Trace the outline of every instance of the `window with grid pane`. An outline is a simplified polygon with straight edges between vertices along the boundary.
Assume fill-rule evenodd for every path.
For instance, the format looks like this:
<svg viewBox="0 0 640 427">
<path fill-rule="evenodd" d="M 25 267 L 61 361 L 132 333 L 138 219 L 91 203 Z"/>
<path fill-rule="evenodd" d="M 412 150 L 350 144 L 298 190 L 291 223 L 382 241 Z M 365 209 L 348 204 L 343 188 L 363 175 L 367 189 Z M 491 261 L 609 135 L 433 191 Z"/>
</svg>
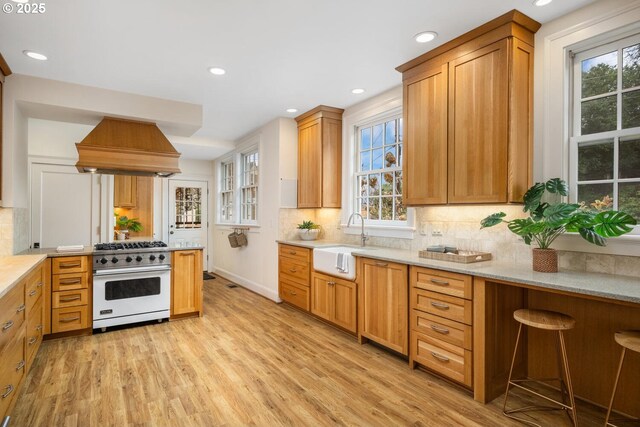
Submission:
<svg viewBox="0 0 640 427">
<path fill-rule="evenodd" d="M 234 162 L 232 161 L 221 164 L 221 182 L 220 186 L 221 190 L 220 195 L 221 199 L 220 204 L 220 210 L 221 208 L 220 217 L 221 221 L 226 222 L 233 222 L 234 200 Z"/>
<path fill-rule="evenodd" d="M 583 202 L 588 205 L 598 205 L 624 211 L 640 220 L 640 34 L 578 53 L 574 56 L 573 135 L 571 139 L 571 174 L 572 192 L 577 202 Z"/>
<path fill-rule="evenodd" d="M 257 209 L 258 187 L 258 179 L 259 157 L 257 150 L 242 155 L 241 162 L 242 169 L 241 174 L 242 183 L 241 188 L 241 222 L 247 222 L 251 223 L 257 221 Z"/>
<path fill-rule="evenodd" d="M 356 208 L 367 222 L 371 223 L 407 225 L 407 212 L 402 202 L 402 117 L 394 117 L 357 128 L 356 135 L 358 163 L 355 176 L 356 202 Z"/>
<path fill-rule="evenodd" d="M 193 187 L 177 187 L 175 191 L 176 214 L 175 223 L 175 227 L 178 229 L 191 229 L 202 228 L 201 206 L 202 200 L 201 188 Z"/>
</svg>

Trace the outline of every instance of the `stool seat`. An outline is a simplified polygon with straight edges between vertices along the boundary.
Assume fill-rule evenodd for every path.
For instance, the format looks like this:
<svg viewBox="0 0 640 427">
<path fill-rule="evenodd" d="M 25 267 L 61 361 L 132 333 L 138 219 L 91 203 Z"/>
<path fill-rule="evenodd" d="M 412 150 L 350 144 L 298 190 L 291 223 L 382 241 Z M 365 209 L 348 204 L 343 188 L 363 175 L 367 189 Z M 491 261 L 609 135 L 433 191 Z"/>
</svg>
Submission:
<svg viewBox="0 0 640 427">
<path fill-rule="evenodd" d="M 514 312 L 514 318 L 519 322 L 526 325 L 540 329 L 560 331 L 574 328 L 575 324 L 575 319 L 570 316 L 560 313 L 551 311 L 530 309 L 519 309 Z"/>
<path fill-rule="evenodd" d="M 615 341 L 620 345 L 632 351 L 640 353 L 640 331 L 622 331 L 615 334 Z"/>
</svg>

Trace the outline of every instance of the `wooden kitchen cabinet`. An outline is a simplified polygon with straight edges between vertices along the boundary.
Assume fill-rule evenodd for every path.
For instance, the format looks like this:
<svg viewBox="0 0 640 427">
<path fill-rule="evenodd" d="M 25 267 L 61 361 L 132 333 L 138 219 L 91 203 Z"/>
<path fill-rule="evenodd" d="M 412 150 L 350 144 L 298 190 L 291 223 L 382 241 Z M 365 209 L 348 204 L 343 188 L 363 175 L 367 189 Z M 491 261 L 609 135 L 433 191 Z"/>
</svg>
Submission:
<svg viewBox="0 0 640 427">
<path fill-rule="evenodd" d="M 295 118 L 298 124 L 298 208 L 341 208 L 342 142 L 342 114 L 344 110 L 325 106 L 319 106 Z"/>
<path fill-rule="evenodd" d="M 51 258 L 51 268 L 49 284 L 51 290 L 49 299 L 45 301 L 46 312 L 50 317 L 50 327 L 47 320 L 45 321 L 44 334 L 77 332 L 82 334 L 92 327 L 92 287 L 88 285 L 92 282 L 90 260 L 90 256 L 63 256 Z"/>
<path fill-rule="evenodd" d="M 357 300 L 356 284 L 352 282 L 320 273 L 314 272 L 312 276 L 311 289 L 311 312 L 315 315 L 324 319 L 344 329 L 353 333 L 357 333 Z"/>
<path fill-rule="evenodd" d="M 278 265 L 279 296 L 284 302 L 308 312 L 310 309 L 310 291 L 312 264 L 312 253 L 310 249 L 295 246 L 291 245 L 279 244 L 278 255 L 279 253 Z"/>
<path fill-rule="evenodd" d="M 368 339 L 376 342 L 404 355 L 409 355 L 409 341 L 408 310 L 409 306 L 408 295 L 408 265 L 401 264 L 364 258 L 358 258 L 358 335 L 360 339 Z"/>
<path fill-rule="evenodd" d="M 138 177 L 127 175 L 114 175 L 114 207 L 121 208 L 132 208 L 137 206 L 137 185 Z"/>
<path fill-rule="evenodd" d="M 403 74 L 405 131 L 403 167 L 406 205 L 493 203 L 522 203 L 522 197 L 532 182 L 532 153 L 533 131 L 532 123 L 534 35 L 541 25 L 517 11 L 512 11 L 397 68 Z"/>
<path fill-rule="evenodd" d="M 191 315 L 203 316 L 203 259 L 202 250 L 182 250 L 172 252 L 171 299 L 171 319 Z"/>
</svg>

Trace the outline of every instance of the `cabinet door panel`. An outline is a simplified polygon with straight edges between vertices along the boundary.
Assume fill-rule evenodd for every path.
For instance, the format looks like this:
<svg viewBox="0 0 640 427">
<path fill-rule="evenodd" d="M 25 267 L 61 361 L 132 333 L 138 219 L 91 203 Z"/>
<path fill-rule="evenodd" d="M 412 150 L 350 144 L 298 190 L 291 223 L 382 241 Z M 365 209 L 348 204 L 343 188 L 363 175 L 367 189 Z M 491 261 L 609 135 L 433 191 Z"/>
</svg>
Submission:
<svg viewBox="0 0 640 427">
<path fill-rule="evenodd" d="M 405 126 L 403 166 L 404 172 L 404 203 L 408 205 L 447 204 L 447 64 L 428 71 L 404 83 L 404 108 Z"/>
<path fill-rule="evenodd" d="M 202 313 L 202 287 L 203 281 L 202 250 L 195 250 L 193 251 L 177 251 L 173 252 L 172 257 L 173 270 L 172 271 L 172 287 L 171 316 L 194 313 Z"/>
<path fill-rule="evenodd" d="M 332 280 L 330 277 L 323 275 L 314 273 L 312 278 L 311 293 L 311 312 L 316 315 L 324 319 L 331 321 L 332 319 L 332 305 L 333 295 Z"/>
<path fill-rule="evenodd" d="M 407 266 L 400 264 L 381 262 L 364 258 L 362 262 L 363 270 L 362 285 L 358 305 L 360 334 L 393 350 L 408 356 L 408 291 Z"/>
<path fill-rule="evenodd" d="M 322 207 L 322 139 L 321 119 L 318 119 L 308 125 L 299 129 L 298 138 L 298 180 L 298 208 L 318 208 Z"/>
<path fill-rule="evenodd" d="M 334 311 L 332 321 L 337 325 L 352 332 L 356 333 L 356 287 L 355 283 L 337 279 L 335 279 L 335 285 L 333 285 L 334 297 Z"/>
<path fill-rule="evenodd" d="M 127 207 L 125 208 L 135 207 L 137 202 L 137 176 L 121 175 L 114 175 L 114 207 Z"/>
<path fill-rule="evenodd" d="M 322 120 L 322 207 L 341 208 L 341 194 L 342 186 L 341 182 L 342 172 L 342 121 L 336 120 L 326 118 Z"/>
<path fill-rule="evenodd" d="M 508 112 L 509 99 L 508 64 L 508 40 L 504 39 L 455 60 L 449 63 L 449 112 L 448 199 L 449 203 L 485 203 L 498 202 L 503 203 L 507 201 Z"/>
</svg>

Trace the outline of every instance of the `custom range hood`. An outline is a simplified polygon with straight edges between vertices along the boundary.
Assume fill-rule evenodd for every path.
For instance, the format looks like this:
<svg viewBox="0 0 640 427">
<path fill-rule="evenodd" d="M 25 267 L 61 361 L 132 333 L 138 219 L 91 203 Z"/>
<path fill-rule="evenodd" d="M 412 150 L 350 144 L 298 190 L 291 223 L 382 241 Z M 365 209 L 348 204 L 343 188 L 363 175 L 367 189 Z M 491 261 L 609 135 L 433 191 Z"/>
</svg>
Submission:
<svg viewBox="0 0 640 427">
<path fill-rule="evenodd" d="M 156 125 L 152 123 L 106 117 L 80 142 L 76 144 L 79 157 L 76 167 L 79 172 L 130 175 L 167 177 L 180 172 L 179 165 L 179 159 L 180 155 Z"/>
</svg>

